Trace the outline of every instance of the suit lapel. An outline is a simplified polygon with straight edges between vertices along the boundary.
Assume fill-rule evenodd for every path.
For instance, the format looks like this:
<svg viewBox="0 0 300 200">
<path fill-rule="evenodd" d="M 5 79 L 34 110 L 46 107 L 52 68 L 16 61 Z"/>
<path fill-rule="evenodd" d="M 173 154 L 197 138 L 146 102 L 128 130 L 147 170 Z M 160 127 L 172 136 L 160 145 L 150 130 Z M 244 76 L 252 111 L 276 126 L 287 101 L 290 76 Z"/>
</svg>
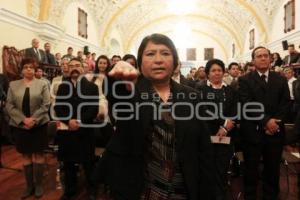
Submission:
<svg viewBox="0 0 300 200">
<path fill-rule="evenodd" d="M 175 119 L 175 135 L 177 143 L 176 148 L 177 153 L 182 147 L 185 136 L 186 131 L 182 130 L 180 130 L 184 127 L 182 123 L 184 123 L 184 121 Z M 177 94 L 181 93 L 186 94 L 181 89 L 181 85 L 172 80 L 171 83 L 171 89 L 173 97 L 173 104 L 175 103 L 182 102 L 182 100 L 177 98 L 180 96 L 176 95 Z M 174 113 L 175 113 L 175 116 L 177 116 L 181 117 L 181 113 L 185 112 L 183 106 L 176 106 L 175 109 L 176 109 Z M 185 95 L 184 98 L 185 99 L 186 99 Z"/>
</svg>

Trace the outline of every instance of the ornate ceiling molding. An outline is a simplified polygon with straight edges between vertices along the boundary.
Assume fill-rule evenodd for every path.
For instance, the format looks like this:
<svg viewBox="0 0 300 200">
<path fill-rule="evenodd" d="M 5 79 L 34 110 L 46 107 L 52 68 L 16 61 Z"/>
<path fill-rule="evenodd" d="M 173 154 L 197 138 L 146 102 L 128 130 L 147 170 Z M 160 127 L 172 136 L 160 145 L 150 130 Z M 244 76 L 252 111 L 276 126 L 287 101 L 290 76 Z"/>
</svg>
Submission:
<svg viewBox="0 0 300 200">
<path fill-rule="evenodd" d="M 257 24 L 260 29 L 262 33 L 265 33 L 265 37 L 264 37 L 263 41 L 266 43 L 268 39 L 268 32 L 266 27 L 267 27 L 265 23 L 263 21 L 261 17 L 260 18 L 255 9 L 255 8 L 248 3 L 246 2 L 248 1 L 242 0 L 236 0 L 239 4 L 246 8 L 255 18 L 257 22 Z"/>
<path fill-rule="evenodd" d="M 103 36 L 101 42 L 101 46 L 104 47 L 105 45 L 105 39 L 106 39 L 109 32 L 111 28 L 111 27 L 118 17 L 131 5 L 137 1 L 138 0 L 130 0 L 128 1 L 112 15 L 111 16 L 106 25 L 105 27 L 104 25 L 103 31 L 104 29 L 103 34 Z"/>
<path fill-rule="evenodd" d="M 239 50 L 241 51 L 242 49 L 242 44 L 241 40 L 237 34 L 229 27 L 225 24 L 224 23 L 212 18 L 209 16 L 202 15 L 198 14 L 188 14 L 190 15 L 185 15 L 184 18 L 194 18 L 204 20 L 210 22 L 208 23 L 213 23 L 221 27 L 230 34 L 236 43 Z M 140 27 L 131 34 L 128 38 L 129 38 L 128 41 L 125 46 L 125 51 L 128 51 L 131 46 L 133 41 L 137 36 L 140 33 L 147 28 L 153 25 L 163 21 L 172 19 L 176 18 L 175 19 L 179 16 L 173 15 L 169 15 L 154 19 Z"/>
<path fill-rule="evenodd" d="M 49 17 L 49 11 L 51 7 L 51 4 L 52 0 L 41 0 L 40 9 L 39 16 L 39 20 L 42 21 L 47 21 Z"/>
<path fill-rule="evenodd" d="M 265 37 L 263 39 L 264 42 L 267 42 L 268 38 L 267 25 L 261 16 L 257 14 L 257 10 L 251 5 L 255 5 L 257 4 L 252 2 L 252 4 L 248 3 L 247 0 L 233 0 L 229 1 L 216 1 L 220 3 L 224 2 L 232 4 L 237 3 L 237 4 L 240 8 L 244 8 L 250 15 L 254 17 L 254 20 L 262 33 L 265 33 Z M 111 16 L 108 23 L 104 26 L 103 31 L 101 42 L 101 46 L 105 46 L 106 39 L 108 38 L 108 35 L 111 30 L 112 27 L 116 22 L 121 15 L 125 13 L 126 9 L 130 6 L 135 4 L 136 3 L 140 1 L 138 0 L 129 0 L 119 9 L 113 14 Z M 144 6 L 151 6 L 151 4 L 147 5 Z M 268 7 L 269 4 L 264 5 Z M 154 4 L 155 3 L 151 1 L 151 3 L 153 3 Z M 244 22 L 239 22 L 242 23 Z"/>
</svg>

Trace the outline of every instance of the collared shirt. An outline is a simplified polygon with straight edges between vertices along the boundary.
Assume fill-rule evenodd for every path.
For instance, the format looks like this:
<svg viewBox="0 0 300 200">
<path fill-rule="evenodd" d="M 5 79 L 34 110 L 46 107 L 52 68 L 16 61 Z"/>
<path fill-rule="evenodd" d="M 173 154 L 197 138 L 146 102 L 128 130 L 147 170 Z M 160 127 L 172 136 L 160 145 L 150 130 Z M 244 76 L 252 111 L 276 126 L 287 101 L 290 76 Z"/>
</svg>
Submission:
<svg viewBox="0 0 300 200">
<path fill-rule="evenodd" d="M 227 85 L 223 80 L 221 86 L 220 88 L 215 87 L 208 79 L 207 81 L 207 86 L 211 87 L 215 89 L 219 89 L 223 87 L 227 87 Z"/>
<path fill-rule="evenodd" d="M 214 86 L 208 79 L 207 81 L 207 86 L 211 87 L 215 89 L 220 89 L 224 87 L 227 87 L 227 85 L 223 80 L 221 86 L 222 87 L 216 88 L 218 87 L 214 87 Z M 226 119 L 223 125 L 223 127 L 227 127 L 225 126 L 227 126 L 228 120 L 229 119 Z M 225 130 L 226 133 L 228 131 L 224 128 L 223 129 Z M 221 129 L 222 127 L 220 127 Z"/>
<path fill-rule="evenodd" d="M 238 77 L 234 77 L 230 75 L 229 77 L 231 80 L 232 81 L 238 81 Z"/>
<path fill-rule="evenodd" d="M 37 54 L 39 62 L 41 60 L 41 56 L 39 50 L 40 49 L 34 48 L 35 53 Z"/>
<path fill-rule="evenodd" d="M 294 77 L 290 78 L 288 81 L 288 85 L 290 93 L 290 99 L 293 100 L 294 100 L 293 89 L 293 82 L 296 80 L 298 80 Z"/>
<path fill-rule="evenodd" d="M 258 71 L 257 71 L 260 77 L 262 76 L 263 73 L 266 77 L 265 80 L 267 82 L 268 82 L 269 74 L 269 70 L 265 71 L 267 72 L 262 73 Z"/>
<path fill-rule="evenodd" d="M 173 75 L 172 78 L 175 82 L 180 83 L 180 74 L 177 75 L 179 76 L 174 77 Z"/>
</svg>

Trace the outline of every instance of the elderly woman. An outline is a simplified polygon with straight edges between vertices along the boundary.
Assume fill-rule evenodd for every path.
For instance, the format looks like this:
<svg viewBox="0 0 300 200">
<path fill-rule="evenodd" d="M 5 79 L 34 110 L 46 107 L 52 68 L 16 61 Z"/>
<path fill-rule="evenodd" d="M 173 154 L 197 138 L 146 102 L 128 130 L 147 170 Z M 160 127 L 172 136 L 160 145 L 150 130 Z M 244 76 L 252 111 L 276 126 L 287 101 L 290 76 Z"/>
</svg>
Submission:
<svg viewBox="0 0 300 200">
<path fill-rule="evenodd" d="M 43 151 L 47 146 L 47 136 L 46 132 L 47 128 L 47 123 L 49 120 L 48 111 L 50 103 L 50 96 L 48 87 L 46 82 L 35 78 L 34 76 L 36 67 L 36 63 L 34 59 L 28 58 L 24 58 L 21 63 L 23 79 L 11 82 L 9 87 L 6 106 L 10 119 L 9 123 L 12 127 L 12 131 L 15 139 L 17 151 L 23 155 L 24 161 L 24 172 L 27 186 L 21 197 L 25 198 L 33 194 L 37 197 L 41 197 L 43 195 L 42 180 L 43 179 L 44 159 Z"/>
<path fill-rule="evenodd" d="M 218 115 L 213 117 L 216 118 L 208 121 L 211 132 L 211 136 L 218 136 L 221 142 L 223 137 L 228 136 L 232 136 L 232 131 L 234 128 L 235 121 L 232 119 L 236 116 L 237 108 L 237 95 L 234 89 L 223 81 L 225 70 L 225 65 L 221 60 L 217 59 L 212 59 L 207 62 L 205 69 L 208 79 L 205 85 L 201 85 L 201 86 L 197 88 L 200 92 L 203 101 L 206 102 L 212 103 L 211 105 L 207 105 L 207 109 L 213 113 L 217 113 Z M 214 150 L 214 162 L 216 170 L 217 189 L 216 190 L 217 197 L 216 200 L 221 200 L 226 199 L 226 188 L 227 180 L 226 178 L 230 160 L 233 152 L 230 144 L 217 143 L 213 144 Z"/>
<path fill-rule="evenodd" d="M 208 131 L 205 122 L 197 119 L 193 110 L 199 101 L 198 94 L 192 89 L 174 82 L 171 78 L 173 72 L 178 64 L 178 56 L 174 44 L 167 36 L 159 34 L 153 34 L 144 38 L 138 50 L 138 66 L 141 74 L 138 78 L 138 72 L 132 65 L 120 60 L 110 72 L 108 100 L 112 107 L 116 120 L 116 132 L 112 137 L 103 156 L 106 180 L 110 187 L 112 195 L 115 200 L 123 200 L 127 199 L 134 200 L 152 200 L 156 199 L 177 200 L 182 199 L 197 200 L 202 198 L 208 200 L 212 198 L 214 186 L 212 159 L 212 151 Z M 119 80 L 126 80 L 123 85 Z"/>
</svg>

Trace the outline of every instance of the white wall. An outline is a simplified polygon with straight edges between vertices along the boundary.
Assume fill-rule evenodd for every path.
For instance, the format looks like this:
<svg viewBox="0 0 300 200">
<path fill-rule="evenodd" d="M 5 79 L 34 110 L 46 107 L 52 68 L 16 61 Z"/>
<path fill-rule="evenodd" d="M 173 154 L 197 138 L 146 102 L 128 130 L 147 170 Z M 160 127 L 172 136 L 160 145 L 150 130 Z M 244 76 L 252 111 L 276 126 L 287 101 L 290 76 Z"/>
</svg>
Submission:
<svg viewBox="0 0 300 200">
<path fill-rule="evenodd" d="M 66 32 L 65 33 L 77 38 L 85 40 L 83 37 L 78 36 L 78 8 L 80 8 L 84 10 L 84 11 L 88 13 L 88 17 L 87 21 L 88 25 L 88 37 L 86 40 L 88 42 L 93 43 L 98 46 L 99 41 L 97 37 L 97 28 L 96 28 L 94 20 L 92 16 L 89 12 L 86 6 L 78 2 L 74 2 L 74 3 L 69 4 L 68 8 L 66 8 L 65 13 L 65 15 L 63 19 L 63 25 L 62 29 Z"/>
<path fill-rule="evenodd" d="M 176 48 L 180 51 L 178 53 L 181 61 L 186 61 L 186 48 L 196 48 L 196 61 L 194 62 L 197 67 L 200 65 L 205 65 L 207 61 L 204 60 L 204 48 L 214 48 L 214 58 L 217 58 L 223 60 L 226 64 L 231 56 L 231 50 L 228 51 L 228 58 L 227 56 L 223 50 L 216 41 L 213 40 L 213 39 L 202 34 L 199 37 L 199 33 L 192 32 L 188 42 L 184 43 L 187 45 L 183 46 L 182 46 L 175 41 Z M 174 41 L 174 40 L 170 34 L 170 38 Z"/>
<path fill-rule="evenodd" d="M 273 25 L 272 29 L 269 35 L 270 35 L 269 41 L 275 41 L 283 38 L 287 36 L 288 35 L 295 33 L 300 27 L 300 11 L 299 13 L 300 7 L 300 2 L 299 0 L 295 0 L 295 4 L 296 17 L 295 15 L 296 20 L 295 29 L 287 33 L 284 33 L 284 5 L 290 0 L 285 0 L 280 7 L 274 18 Z"/>
<path fill-rule="evenodd" d="M 30 47 L 32 38 L 36 38 L 40 40 L 40 48 L 43 48 L 43 44 L 49 41 L 52 45 L 52 53 L 60 52 L 65 54 L 69 46 L 73 46 L 75 54 L 79 50 L 83 50 L 83 46 L 89 46 L 89 50 L 92 52 L 96 52 L 97 55 L 107 53 L 100 46 L 100 41 L 97 36 L 97 29 L 92 16 L 83 4 L 76 2 L 70 3 L 65 13 L 63 27 L 58 27 L 45 22 L 39 22 L 35 19 L 27 16 L 25 1 L 17 0 L 19 1 L 0 0 L 1 5 L 0 12 L 0 55 L 2 55 L 2 49 L 4 45 L 16 47 L 19 50 Z M 85 10 L 88 14 L 88 39 L 80 38 L 77 31 L 78 7 Z M 0 56 L 0 72 L 2 72 L 2 56 Z"/>
<path fill-rule="evenodd" d="M 262 36 L 259 32 L 258 34 L 258 28 L 255 28 L 255 46 L 262 45 L 264 45 L 268 47 L 272 52 L 276 52 L 280 53 L 281 57 L 283 57 L 288 54 L 288 52 L 283 50 L 282 45 L 282 41 L 287 39 L 288 43 L 291 43 L 295 44 L 297 50 L 300 50 L 298 47 L 300 44 L 300 11 L 299 13 L 300 7 L 300 0 L 295 0 L 295 9 L 296 13 L 295 20 L 296 21 L 295 25 L 295 29 L 287 33 L 284 33 L 284 5 L 290 0 L 285 0 L 280 6 L 280 7 L 275 14 L 272 26 L 268 31 L 269 31 L 269 36 L 267 44 L 264 44 L 261 42 Z M 247 61 L 251 60 L 251 50 L 249 50 L 249 31 L 255 26 L 251 27 L 250 27 L 248 31 L 246 36 L 246 40 L 244 42 L 244 54 L 237 58 L 241 61 Z"/>
<path fill-rule="evenodd" d="M 106 43 L 106 51 L 108 56 L 111 57 L 114 55 L 120 55 L 121 57 L 130 52 L 124 52 L 124 48 L 121 36 L 117 28 L 113 28 L 109 35 L 109 38 L 107 42 Z M 113 44 L 112 42 L 113 40 Z"/>
<path fill-rule="evenodd" d="M 247 34 L 245 38 L 243 51 L 244 53 L 240 56 L 242 57 L 237 58 L 237 60 L 243 62 L 250 61 L 251 59 L 251 53 L 253 49 L 250 50 L 249 48 L 250 46 L 250 33 L 249 35 L 250 30 L 254 29 L 254 48 L 259 45 L 261 44 L 261 35 L 260 35 L 258 27 L 256 27 L 253 25 L 248 29 Z"/>
<path fill-rule="evenodd" d="M 279 52 L 281 55 L 283 57 L 288 54 L 288 52 L 283 50 L 282 45 L 282 41 L 287 39 L 288 43 L 292 43 L 295 44 L 297 50 L 298 49 L 299 51 L 298 47 L 300 44 L 300 2 L 299 0 L 295 0 L 295 9 L 296 13 L 295 20 L 296 21 L 295 25 L 295 29 L 287 33 L 284 33 L 284 5 L 290 0 L 285 0 L 280 7 L 274 18 L 273 25 L 270 33 L 270 37 L 268 47 L 274 52 Z"/>
</svg>

